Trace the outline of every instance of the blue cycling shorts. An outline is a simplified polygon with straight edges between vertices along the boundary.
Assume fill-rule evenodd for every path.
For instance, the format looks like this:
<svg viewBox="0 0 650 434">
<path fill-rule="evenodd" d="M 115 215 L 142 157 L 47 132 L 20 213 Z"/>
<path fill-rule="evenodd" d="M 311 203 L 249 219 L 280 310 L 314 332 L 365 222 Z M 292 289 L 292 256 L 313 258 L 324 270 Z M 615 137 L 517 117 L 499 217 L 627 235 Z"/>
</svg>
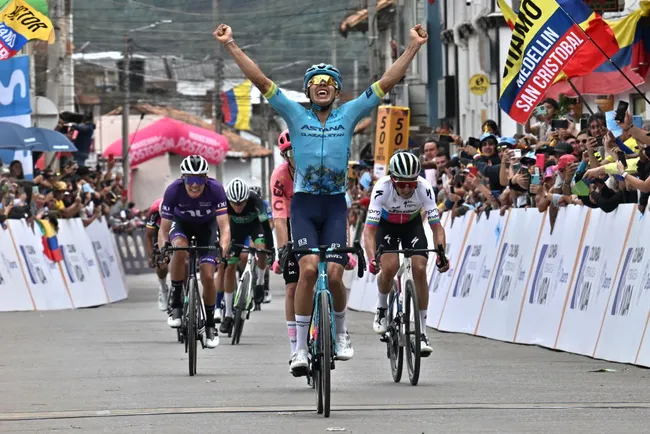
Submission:
<svg viewBox="0 0 650 434">
<path fill-rule="evenodd" d="M 329 195 L 314 195 L 306 193 L 295 193 L 291 202 L 291 232 L 294 248 L 314 248 L 320 245 L 327 245 L 335 247 L 347 247 L 347 207 L 345 194 Z M 329 262 L 333 262 L 345 265 L 348 260 L 347 255 L 335 254 L 328 254 L 326 258 Z"/>
</svg>

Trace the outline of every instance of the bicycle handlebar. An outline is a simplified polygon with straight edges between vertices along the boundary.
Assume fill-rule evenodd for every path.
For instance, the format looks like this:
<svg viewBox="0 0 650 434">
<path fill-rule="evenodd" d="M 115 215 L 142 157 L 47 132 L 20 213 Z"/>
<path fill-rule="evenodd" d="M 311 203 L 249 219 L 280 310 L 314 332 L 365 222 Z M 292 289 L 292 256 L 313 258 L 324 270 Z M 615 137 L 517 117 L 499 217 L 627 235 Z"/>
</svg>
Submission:
<svg viewBox="0 0 650 434">
<path fill-rule="evenodd" d="M 318 254 L 322 262 L 326 254 L 331 253 L 335 254 L 337 253 L 344 254 L 351 253 L 356 255 L 358 259 L 358 277 L 362 278 L 366 269 L 365 253 L 364 252 L 359 241 L 355 241 L 353 247 L 333 248 L 328 245 L 321 245 L 315 248 L 300 248 L 294 249 L 292 241 L 288 241 L 287 246 L 281 261 L 282 268 L 286 268 L 286 263 L 290 254 Z"/>
<path fill-rule="evenodd" d="M 266 249 L 259 249 L 252 246 L 248 246 L 239 244 L 233 244 L 231 248 L 234 247 L 238 247 L 242 249 L 242 251 L 246 251 L 250 253 L 264 253 L 268 255 L 274 255 L 274 252 Z"/>
<path fill-rule="evenodd" d="M 435 252 L 443 263 L 446 262 L 446 257 L 442 248 L 442 244 L 434 249 L 397 249 L 389 250 L 385 249 L 383 245 L 380 245 L 376 252 L 375 257 L 375 261 L 379 262 L 380 258 L 383 254 L 392 253 L 403 253 L 407 257 L 413 256 L 414 254 L 421 253 L 426 253 Z"/>
</svg>

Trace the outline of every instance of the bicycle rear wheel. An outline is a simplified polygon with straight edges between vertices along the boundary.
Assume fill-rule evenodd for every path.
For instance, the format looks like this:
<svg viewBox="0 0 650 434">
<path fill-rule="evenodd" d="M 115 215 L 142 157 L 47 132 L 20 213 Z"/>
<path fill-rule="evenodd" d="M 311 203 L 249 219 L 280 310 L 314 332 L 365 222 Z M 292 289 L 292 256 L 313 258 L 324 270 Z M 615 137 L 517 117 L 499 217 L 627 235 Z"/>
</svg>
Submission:
<svg viewBox="0 0 650 434">
<path fill-rule="evenodd" d="M 197 326 L 197 322 L 198 318 L 197 313 L 197 303 L 198 283 L 194 278 L 191 282 L 191 286 L 189 292 L 189 304 L 188 309 L 187 332 L 187 337 L 189 369 L 189 375 L 193 377 L 196 373 L 197 343 L 197 335 L 198 331 Z"/>
<path fill-rule="evenodd" d="M 420 355 L 421 337 L 419 313 L 419 307 L 417 295 L 413 281 L 409 279 L 405 283 L 405 296 L 403 320 L 405 337 L 406 355 L 410 383 L 415 386 L 418 383 L 420 371 L 420 363 L 421 359 Z"/>
<path fill-rule="evenodd" d="M 403 367 L 403 359 L 404 347 L 400 344 L 401 326 L 400 315 L 401 310 L 398 304 L 398 290 L 397 285 L 393 282 L 393 288 L 389 297 L 389 306 L 387 314 L 388 329 L 387 334 L 387 350 L 391 368 L 391 372 L 394 382 L 399 383 L 401 379 Z"/>
<path fill-rule="evenodd" d="M 318 338 L 319 346 L 320 378 L 323 407 L 323 414 L 326 418 L 330 416 L 331 388 L 331 375 L 332 357 L 333 353 L 332 348 L 331 317 L 331 313 L 329 295 L 327 291 L 321 291 L 319 297 L 319 325 Z"/>
</svg>

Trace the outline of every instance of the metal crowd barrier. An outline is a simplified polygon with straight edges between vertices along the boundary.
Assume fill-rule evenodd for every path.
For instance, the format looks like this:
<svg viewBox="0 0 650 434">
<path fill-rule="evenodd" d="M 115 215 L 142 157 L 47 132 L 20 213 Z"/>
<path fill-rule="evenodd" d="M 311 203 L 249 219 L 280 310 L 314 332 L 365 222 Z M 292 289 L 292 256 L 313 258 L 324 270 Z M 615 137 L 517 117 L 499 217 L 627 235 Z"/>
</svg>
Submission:
<svg viewBox="0 0 650 434">
<path fill-rule="evenodd" d="M 128 233 L 113 233 L 117 244 L 120 257 L 124 270 L 127 275 L 136 275 L 150 273 L 155 271 L 149 267 L 149 262 L 145 247 L 145 229 L 137 229 Z"/>
</svg>

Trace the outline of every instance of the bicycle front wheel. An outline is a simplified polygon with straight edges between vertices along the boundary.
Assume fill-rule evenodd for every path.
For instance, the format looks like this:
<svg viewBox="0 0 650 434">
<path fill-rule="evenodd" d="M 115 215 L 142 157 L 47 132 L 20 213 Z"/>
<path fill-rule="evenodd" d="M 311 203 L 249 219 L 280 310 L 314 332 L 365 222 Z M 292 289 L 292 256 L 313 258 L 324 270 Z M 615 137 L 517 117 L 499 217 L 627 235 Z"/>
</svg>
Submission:
<svg viewBox="0 0 650 434">
<path fill-rule="evenodd" d="M 400 343 L 400 332 L 401 328 L 399 312 L 400 313 L 397 287 L 394 282 L 389 298 L 389 308 L 387 314 L 388 329 L 387 332 L 387 351 L 390 362 L 392 378 L 398 384 L 401 380 L 403 365 L 403 347 Z"/>
<path fill-rule="evenodd" d="M 251 296 L 251 289 L 250 287 L 252 278 L 249 270 L 245 270 L 237 290 L 234 309 L 235 309 L 233 323 L 231 344 L 234 345 L 239 343 L 243 327 L 245 315 L 244 315 Z"/>
<path fill-rule="evenodd" d="M 187 330 L 187 337 L 189 369 L 189 375 L 193 377 L 196 373 L 197 361 L 197 332 L 198 334 L 197 323 L 198 318 L 197 313 L 197 304 L 198 284 L 195 278 L 191 282 L 189 294 Z"/>
<path fill-rule="evenodd" d="M 419 305 L 417 295 L 413 281 L 409 279 L 405 283 L 405 292 L 404 313 L 403 318 L 406 341 L 406 356 L 409 374 L 410 383 L 415 386 L 418 383 L 420 371 L 420 360 L 421 336 L 419 310 Z"/>
<path fill-rule="evenodd" d="M 321 390 L 323 403 L 323 414 L 326 418 L 330 416 L 330 409 L 331 375 L 332 357 L 333 353 L 332 348 L 331 317 L 331 311 L 328 291 L 321 291 L 319 298 L 319 328 L 318 335 L 319 343 L 320 375 Z"/>
</svg>

